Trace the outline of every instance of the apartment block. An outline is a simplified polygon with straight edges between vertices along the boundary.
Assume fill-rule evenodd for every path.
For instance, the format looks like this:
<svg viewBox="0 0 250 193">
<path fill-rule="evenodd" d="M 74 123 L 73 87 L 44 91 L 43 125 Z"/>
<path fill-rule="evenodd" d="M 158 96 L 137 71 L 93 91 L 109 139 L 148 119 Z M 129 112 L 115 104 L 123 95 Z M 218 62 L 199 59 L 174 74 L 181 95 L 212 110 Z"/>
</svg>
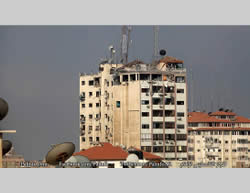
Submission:
<svg viewBox="0 0 250 193">
<path fill-rule="evenodd" d="M 142 61 L 136 60 L 127 64 L 121 64 L 103 63 L 99 64 L 99 73 L 90 75 L 80 73 L 80 149 L 86 149 L 101 142 L 108 142 L 114 145 L 118 145 L 126 147 L 135 147 L 162 157 L 167 160 L 187 160 L 187 95 L 186 72 L 182 61 L 170 56 L 166 56 L 153 64 L 146 64 Z"/>
<path fill-rule="evenodd" d="M 203 162 L 216 161 L 227 162 L 229 165 L 229 167 L 250 167 L 250 156 L 248 156 L 250 149 L 250 119 L 240 116 L 233 112 L 226 110 L 220 109 L 220 111 L 215 112 L 211 113 L 199 112 L 193 112 L 189 113 L 188 120 L 189 124 L 188 133 L 188 160 L 196 162 Z"/>
</svg>

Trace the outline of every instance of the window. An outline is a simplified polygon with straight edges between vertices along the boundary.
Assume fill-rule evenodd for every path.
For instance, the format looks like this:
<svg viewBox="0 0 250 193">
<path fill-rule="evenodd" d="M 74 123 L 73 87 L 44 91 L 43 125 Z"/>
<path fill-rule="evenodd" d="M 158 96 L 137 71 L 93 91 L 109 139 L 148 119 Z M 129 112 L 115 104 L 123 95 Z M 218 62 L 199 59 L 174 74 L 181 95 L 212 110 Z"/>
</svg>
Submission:
<svg viewBox="0 0 250 193">
<path fill-rule="evenodd" d="M 153 105 L 158 105 L 162 104 L 162 99 L 160 98 L 152 98 L 152 101 Z"/>
<path fill-rule="evenodd" d="M 122 77 L 122 81 L 127 82 L 128 80 L 128 75 L 123 75 Z"/>
<path fill-rule="evenodd" d="M 175 80 L 177 84 L 178 83 L 184 83 L 185 81 L 185 77 L 181 76 L 176 76 Z"/>
<path fill-rule="evenodd" d="M 99 137 L 96 137 L 96 141 L 99 142 Z"/>
<path fill-rule="evenodd" d="M 84 85 L 85 85 L 85 81 L 82 81 L 81 84 Z"/>
<path fill-rule="evenodd" d="M 116 101 L 116 107 L 119 108 L 120 108 L 120 101 Z"/>
<path fill-rule="evenodd" d="M 185 128 L 184 124 L 177 124 L 177 128 L 180 129 L 184 129 Z"/>
<path fill-rule="evenodd" d="M 99 107 L 101 105 L 98 103 L 96 103 L 96 107 Z"/>
<path fill-rule="evenodd" d="M 91 97 L 92 96 L 92 92 L 89 92 L 89 97 Z"/>
<path fill-rule="evenodd" d="M 92 103 L 89 103 L 89 108 L 92 108 Z"/>
<path fill-rule="evenodd" d="M 177 93 L 184 93 L 184 89 L 177 89 Z"/>
<path fill-rule="evenodd" d="M 153 140 L 163 140 L 163 134 L 153 134 Z"/>
<path fill-rule="evenodd" d="M 82 142 L 85 142 L 85 137 L 82 137 Z"/>
<path fill-rule="evenodd" d="M 161 146 L 157 146 L 153 147 L 153 152 L 163 152 L 163 147 Z"/>
<path fill-rule="evenodd" d="M 149 104 L 149 100 L 142 100 L 141 103 L 143 105 L 148 105 Z"/>
<path fill-rule="evenodd" d="M 149 116 L 149 112 L 142 112 L 142 117 L 148 117 Z"/>
<path fill-rule="evenodd" d="M 94 85 L 94 81 L 92 80 L 89 81 L 89 86 L 90 86 Z"/>
<path fill-rule="evenodd" d="M 177 140 L 186 140 L 187 139 L 186 134 L 177 134 Z"/>
<path fill-rule="evenodd" d="M 184 101 L 177 101 L 177 105 L 184 105 Z"/>
<path fill-rule="evenodd" d="M 142 88 L 141 91 L 142 93 L 146 93 L 149 92 L 149 88 Z"/>
<path fill-rule="evenodd" d="M 85 104 L 83 102 L 82 107 L 83 108 L 85 108 Z"/>
<path fill-rule="evenodd" d="M 93 115 L 91 114 L 89 114 L 89 119 L 92 119 L 93 117 Z"/>
<path fill-rule="evenodd" d="M 108 168 L 115 168 L 115 164 L 113 164 L 109 163 L 108 166 Z"/>
<path fill-rule="evenodd" d="M 163 123 L 161 122 L 153 122 L 153 128 L 159 129 L 163 129 Z"/>
<path fill-rule="evenodd" d="M 130 77 L 130 81 L 135 81 L 136 79 L 136 75 L 135 74 L 131 74 Z"/>
<path fill-rule="evenodd" d="M 149 129 L 149 124 L 142 124 L 142 129 Z"/>
<path fill-rule="evenodd" d="M 96 97 L 99 97 L 100 96 L 100 92 L 98 90 L 96 93 Z"/>
<path fill-rule="evenodd" d="M 177 112 L 177 117 L 184 117 L 184 112 Z"/>
<path fill-rule="evenodd" d="M 93 138 L 91 137 L 89 137 L 89 142 L 92 142 L 93 140 Z"/>
</svg>

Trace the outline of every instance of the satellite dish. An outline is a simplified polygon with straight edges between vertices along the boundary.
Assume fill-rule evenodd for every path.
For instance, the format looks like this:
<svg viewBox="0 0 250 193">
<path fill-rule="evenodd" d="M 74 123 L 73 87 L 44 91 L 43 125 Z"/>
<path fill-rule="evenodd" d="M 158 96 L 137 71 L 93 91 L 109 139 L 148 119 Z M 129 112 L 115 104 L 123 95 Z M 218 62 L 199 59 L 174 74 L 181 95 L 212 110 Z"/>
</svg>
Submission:
<svg viewBox="0 0 250 193">
<path fill-rule="evenodd" d="M 87 168 L 91 168 L 91 162 L 87 157 L 79 155 L 74 155 L 76 156 L 71 156 L 65 163 L 69 164 L 65 167 L 74 167 Z M 69 165 L 72 164 L 72 166 Z"/>
<path fill-rule="evenodd" d="M 0 98 L 0 120 L 1 120 L 7 115 L 8 111 L 8 104 L 4 99 Z"/>
<path fill-rule="evenodd" d="M 128 162 L 138 162 L 139 160 L 138 156 L 135 154 L 129 154 L 126 160 Z"/>
<path fill-rule="evenodd" d="M 165 56 L 166 54 L 166 50 L 162 49 L 162 51 L 161 49 L 159 53 L 161 56 Z"/>
<path fill-rule="evenodd" d="M 75 150 L 75 145 L 73 143 L 69 142 L 65 142 L 65 143 L 55 145 L 47 154 L 46 157 L 46 161 L 48 164 L 55 165 L 59 164 L 60 162 L 64 163 L 65 161 L 71 157 Z"/>
<path fill-rule="evenodd" d="M 10 151 L 10 150 L 12 146 L 12 142 L 8 140 L 3 140 L 2 143 L 2 154 L 3 156 Z"/>
</svg>

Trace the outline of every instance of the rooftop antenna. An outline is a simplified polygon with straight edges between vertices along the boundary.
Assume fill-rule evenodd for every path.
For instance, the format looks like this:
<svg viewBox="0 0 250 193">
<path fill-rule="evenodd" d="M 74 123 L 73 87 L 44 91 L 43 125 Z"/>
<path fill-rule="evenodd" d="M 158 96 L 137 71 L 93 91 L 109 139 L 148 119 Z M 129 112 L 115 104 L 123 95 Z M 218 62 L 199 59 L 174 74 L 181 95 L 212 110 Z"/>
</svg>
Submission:
<svg viewBox="0 0 250 193">
<path fill-rule="evenodd" d="M 157 60 L 159 51 L 159 26 L 155 26 L 153 27 L 154 33 L 154 53 L 153 62 L 155 62 Z"/>
<path fill-rule="evenodd" d="M 122 26 L 122 32 L 121 47 L 121 63 L 126 64 L 127 64 L 128 60 L 128 53 L 130 41 L 130 35 L 132 28 L 131 26 Z"/>
</svg>

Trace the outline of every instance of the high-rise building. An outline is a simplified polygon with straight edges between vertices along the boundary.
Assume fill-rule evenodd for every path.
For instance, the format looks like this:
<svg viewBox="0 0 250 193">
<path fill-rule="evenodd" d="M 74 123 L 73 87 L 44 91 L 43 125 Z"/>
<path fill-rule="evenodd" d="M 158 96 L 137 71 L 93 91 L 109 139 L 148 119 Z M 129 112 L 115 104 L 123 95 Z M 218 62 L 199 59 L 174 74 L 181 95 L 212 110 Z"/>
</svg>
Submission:
<svg viewBox="0 0 250 193">
<path fill-rule="evenodd" d="M 115 145 L 119 145 L 127 147 L 137 147 L 147 152 L 151 152 L 168 160 L 187 160 L 187 95 L 186 70 L 183 65 L 183 61 L 169 56 L 167 56 L 152 64 L 145 64 L 144 62 L 136 60 L 127 64 L 121 64 L 103 63 L 99 64 L 99 73 L 90 75 L 80 74 L 80 149 L 86 149 L 100 142 L 109 142 Z"/>
<path fill-rule="evenodd" d="M 250 158 L 248 155 L 250 151 L 250 119 L 240 116 L 235 113 L 228 110 L 219 109 L 221 110 L 216 112 L 211 113 L 199 112 L 193 112 L 189 113 L 188 121 L 189 125 L 188 132 L 188 160 L 196 162 L 201 162 L 205 163 L 210 161 L 215 162 L 215 161 L 226 162 L 229 164 L 229 167 L 250 167 Z"/>
</svg>

